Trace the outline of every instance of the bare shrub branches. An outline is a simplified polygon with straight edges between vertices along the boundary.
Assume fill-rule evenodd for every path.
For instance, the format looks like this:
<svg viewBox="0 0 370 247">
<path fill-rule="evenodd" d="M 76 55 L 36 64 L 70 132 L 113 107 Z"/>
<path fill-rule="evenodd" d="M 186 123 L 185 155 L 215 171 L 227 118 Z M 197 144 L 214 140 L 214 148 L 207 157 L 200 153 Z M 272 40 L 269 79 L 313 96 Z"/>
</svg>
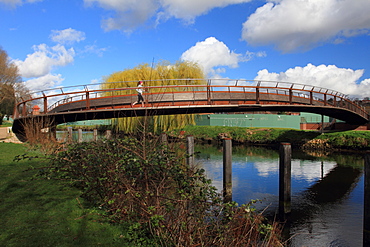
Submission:
<svg viewBox="0 0 370 247">
<path fill-rule="evenodd" d="M 58 144 L 54 135 L 55 134 L 52 128 L 54 128 L 53 121 L 47 118 L 37 117 L 26 118 L 22 123 L 23 132 L 22 134 L 27 142 L 32 148 L 36 148 L 46 154 L 50 154 L 55 153 L 58 149 L 60 145 Z"/>
<path fill-rule="evenodd" d="M 174 150 L 160 144 L 158 140 L 153 138 L 147 139 L 145 144 L 147 153 L 143 155 L 143 143 L 135 139 L 128 138 L 123 140 L 108 140 L 86 143 L 76 143 L 69 146 L 66 150 L 59 153 L 53 160 L 51 172 L 48 176 L 72 181 L 77 186 L 83 190 L 84 196 L 106 210 L 113 221 L 135 223 L 136 229 L 145 232 L 147 231 L 163 246 L 281 246 L 278 236 L 279 228 L 275 225 L 268 225 L 262 215 L 255 213 L 251 205 L 244 205 L 239 207 L 234 203 L 223 203 L 221 197 L 204 174 L 204 170 L 185 165 L 184 159 L 185 155 L 178 155 Z"/>
</svg>

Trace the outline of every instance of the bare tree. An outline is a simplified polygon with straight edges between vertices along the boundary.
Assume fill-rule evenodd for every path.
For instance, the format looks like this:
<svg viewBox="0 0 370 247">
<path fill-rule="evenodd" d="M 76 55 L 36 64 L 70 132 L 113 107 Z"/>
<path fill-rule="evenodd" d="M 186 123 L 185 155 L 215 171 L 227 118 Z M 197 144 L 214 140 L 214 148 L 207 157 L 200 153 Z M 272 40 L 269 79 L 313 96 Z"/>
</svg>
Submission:
<svg viewBox="0 0 370 247">
<path fill-rule="evenodd" d="M 15 64 L 10 61 L 7 52 L 0 47 L 0 124 L 2 124 L 3 117 L 6 115 L 11 115 L 14 109 L 16 97 L 16 88 L 24 88 L 22 83 L 22 79 L 19 73 L 18 68 Z"/>
</svg>

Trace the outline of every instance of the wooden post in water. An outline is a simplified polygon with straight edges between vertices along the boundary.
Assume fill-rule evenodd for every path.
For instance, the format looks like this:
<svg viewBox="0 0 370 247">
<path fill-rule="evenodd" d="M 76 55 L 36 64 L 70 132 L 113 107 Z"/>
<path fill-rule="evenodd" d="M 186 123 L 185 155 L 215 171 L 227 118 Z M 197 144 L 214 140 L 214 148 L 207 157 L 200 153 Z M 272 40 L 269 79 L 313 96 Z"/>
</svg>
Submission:
<svg viewBox="0 0 370 247">
<path fill-rule="evenodd" d="M 50 127 L 49 128 L 49 138 L 52 140 L 57 140 L 56 133 L 57 130 L 55 125 L 54 125 Z"/>
<path fill-rule="evenodd" d="M 98 131 L 99 130 L 95 129 L 93 131 L 93 140 L 96 142 L 98 139 Z"/>
<path fill-rule="evenodd" d="M 291 147 L 290 143 L 281 143 L 280 147 L 279 170 L 279 215 L 281 220 L 286 220 L 288 215 L 291 213 Z"/>
<path fill-rule="evenodd" d="M 223 139 L 223 190 L 224 202 L 231 202 L 232 200 L 232 142 L 231 138 L 227 138 Z"/>
<path fill-rule="evenodd" d="M 187 137 L 187 159 L 186 159 L 188 167 L 189 166 L 194 166 L 194 136 L 190 135 L 188 136 Z"/>
<path fill-rule="evenodd" d="M 321 115 L 321 128 L 320 133 L 323 134 L 324 130 L 324 115 Z"/>
<path fill-rule="evenodd" d="M 110 138 L 111 140 L 111 130 L 106 130 L 106 133 L 105 138 L 109 140 Z"/>
<path fill-rule="evenodd" d="M 67 130 L 68 134 L 67 138 L 67 142 L 72 143 L 73 139 L 72 132 L 72 130 L 73 132 L 72 127 L 68 127 Z"/>
<path fill-rule="evenodd" d="M 82 135 L 82 130 L 80 127 L 78 130 L 78 142 L 81 143 L 82 143 L 83 140 Z"/>
<path fill-rule="evenodd" d="M 161 151 L 162 155 L 167 151 L 168 147 L 168 135 L 165 133 L 161 133 L 160 138 L 160 144 L 162 148 Z"/>
<path fill-rule="evenodd" d="M 161 133 L 161 137 L 160 135 L 161 140 L 161 144 L 163 145 L 167 145 L 168 143 L 168 137 L 166 133 Z"/>
<path fill-rule="evenodd" d="M 368 153 L 367 153 L 364 158 L 364 206 L 363 227 L 363 246 L 370 246 L 370 154 Z"/>
</svg>

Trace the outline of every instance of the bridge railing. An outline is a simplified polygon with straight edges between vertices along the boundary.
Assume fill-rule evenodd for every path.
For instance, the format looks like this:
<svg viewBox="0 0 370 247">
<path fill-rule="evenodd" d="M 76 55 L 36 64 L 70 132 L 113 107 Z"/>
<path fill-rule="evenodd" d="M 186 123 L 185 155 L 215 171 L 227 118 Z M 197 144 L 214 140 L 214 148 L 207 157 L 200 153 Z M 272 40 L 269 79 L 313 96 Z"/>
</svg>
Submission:
<svg viewBox="0 0 370 247">
<path fill-rule="evenodd" d="M 146 93 L 158 96 L 172 94 L 183 92 L 203 92 L 207 93 L 208 100 L 211 105 L 213 93 L 222 92 L 229 95 L 231 100 L 232 94 L 241 93 L 251 93 L 255 94 L 257 104 L 261 103 L 259 99 L 261 95 L 283 95 L 289 98 L 289 103 L 292 103 L 294 98 L 300 98 L 309 100 L 309 105 L 319 101 L 322 105 L 344 108 L 352 111 L 368 119 L 368 114 L 365 109 L 356 103 L 351 101 L 345 94 L 332 90 L 319 87 L 295 83 L 270 81 L 241 80 L 219 79 L 165 79 L 161 80 L 156 80 L 144 81 Z M 28 107 L 38 104 L 42 104 L 41 114 L 46 114 L 57 107 L 66 104 L 79 101 L 86 101 L 87 107 L 92 99 L 107 97 L 114 97 L 120 95 L 124 95 L 136 99 L 136 87 L 128 87 L 128 85 L 135 85 L 136 81 L 109 83 L 105 83 L 84 85 L 65 87 L 50 89 L 32 93 L 22 98 L 22 101 L 17 103 L 14 114 L 16 118 L 33 114 Z"/>
</svg>

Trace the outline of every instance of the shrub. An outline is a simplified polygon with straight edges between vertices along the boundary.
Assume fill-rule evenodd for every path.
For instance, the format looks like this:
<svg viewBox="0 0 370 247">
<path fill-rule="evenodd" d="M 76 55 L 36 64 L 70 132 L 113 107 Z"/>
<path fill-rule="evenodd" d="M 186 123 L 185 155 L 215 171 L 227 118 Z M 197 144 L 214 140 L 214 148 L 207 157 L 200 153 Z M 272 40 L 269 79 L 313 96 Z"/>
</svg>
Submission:
<svg viewBox="0 0 370 247">
<path fill-rule="evenodd" d="M 150 140 L 146 139 L 142 142 L 129 138 L 122 140 L 108 140 L 96 142 L 73 144 L 52 159 L 53 164 L 45 175 L 49 178 L 66 179 L 83 190 L 83 195 L 96 205 L 105 209 L 112 221 L 117 222 L 131 222 L 133 231 L 137 234 L 135 242 L 141 239 L 143 235 L 149 233 L 159 246 L 190 246 L 194 245 L 209 246 L 280 246 L 279 235 L 279 229 L 276 224 L 268 225 L 262 215 L 256 213 L 251 205 L 243 205 L 239 207 L 234 203 L 223 203 L 221 197 L 204 174 L 204 170 L 185 165 L 183 161 L 185 156 L 172 151 L 168 146 L 161 145 L 157 140 Z"/>
<path fill-rule="evenodd" d="M 368 131 L 343 131 L 345 132 L 341 132 L 327 133 L 318 137 L 318 139 L 324 140 L 334 148 L 341 149 L 368 149 L 370 146 L 370 132 Z"/>
</svg>

